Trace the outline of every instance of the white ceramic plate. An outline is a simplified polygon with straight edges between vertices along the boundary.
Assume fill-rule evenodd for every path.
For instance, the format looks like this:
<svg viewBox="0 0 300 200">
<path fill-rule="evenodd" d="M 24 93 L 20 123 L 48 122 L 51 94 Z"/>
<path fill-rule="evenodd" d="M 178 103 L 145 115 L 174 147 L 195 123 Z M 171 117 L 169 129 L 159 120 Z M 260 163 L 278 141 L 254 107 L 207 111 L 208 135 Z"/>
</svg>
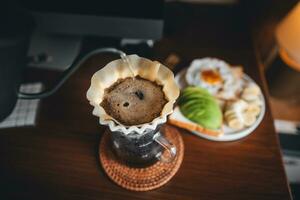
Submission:
<svg viewBox="0 0 300 200">
<path fill-rule="evenodd" d="M 258 126 L 261 122 L 264 116 L 266 107 L 264 97 L 261 93 L 260 98 L 262 103 L 261 110 L 261 111 L 257 118 L 255 122 L 252 126 L 236 131 L 225 125 L 223 126 L 224 128 L 224 133 L 222 136 L 216 137 L 207 135 L 200 132 L 192 131 L 192 133 L 201 137 L 214 141 L 232 141 L 240 139 L 245 137 L 253 132 Z M 188 86 L 188 85 L 185 79 L 185 74 L 187 70 L 188 69 L 184 69 L 178 73 L 175 77 L 175 80 L 179 87 L 182 89 Z M 247 82 L 251 82 L 255 84 L 257 84 L 247 75 L 245 73 L 243 79 Z M 180 112 L 179 110 L 175 110 L 174 112 Z"/>
</svg>

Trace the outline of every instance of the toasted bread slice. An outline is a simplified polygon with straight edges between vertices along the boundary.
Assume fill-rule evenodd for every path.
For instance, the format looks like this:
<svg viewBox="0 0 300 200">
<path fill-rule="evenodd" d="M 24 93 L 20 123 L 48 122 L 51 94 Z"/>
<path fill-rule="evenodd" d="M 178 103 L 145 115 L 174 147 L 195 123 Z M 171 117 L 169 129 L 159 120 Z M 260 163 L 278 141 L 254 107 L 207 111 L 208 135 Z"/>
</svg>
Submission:
<svg viewBox="0 0 300 200">
<path fill-rule="evenodd" d="M 172 124 L 179 127 L 190 131 L 194 131 L 211 136 L 218 137 L 224 134 L 222 128 L 220 129 L 215 130 L 211 129 L 208 129 L 198 124 L 191 121 L 182 115 L 178 106 L 174 109 L 174 111 L 169 117 L 168 121 Z"/>
<path fill-rule="evenodd" d="M 244 73 L 243 68 L 242 66 L 231 66 L 231 68 L 232 72 L 235 77 L 235 78 L 239 79 L 243 78 Z"/>
</svg>

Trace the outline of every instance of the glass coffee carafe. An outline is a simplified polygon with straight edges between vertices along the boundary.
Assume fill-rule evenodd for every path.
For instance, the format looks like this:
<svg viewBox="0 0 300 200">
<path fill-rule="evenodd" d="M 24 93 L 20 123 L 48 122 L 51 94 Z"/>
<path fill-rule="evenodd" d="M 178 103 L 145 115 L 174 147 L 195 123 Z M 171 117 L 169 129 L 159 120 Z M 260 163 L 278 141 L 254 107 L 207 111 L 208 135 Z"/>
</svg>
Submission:
<svg viewBox="0 0 300 200">
<path fill-rule="evenodd" d="M 140 134 L 133 132 L 126 135 L 119 131 L 111 131 L 111 138 L 112 146 L 114 151 L 121 160 L 129 164 L 145 166 L 146 165 L 151 164 L 158 160 L 165 162 L 170 162 L 175 158 L 176 154 L 176 147 L 166 139 L 163 135 L 160 130 L 161 124 L 154 130 L 147 130 L 142 134 Z M 163 151 L 168 151 L 167 155 L 163 154 Z"/>
</svg>

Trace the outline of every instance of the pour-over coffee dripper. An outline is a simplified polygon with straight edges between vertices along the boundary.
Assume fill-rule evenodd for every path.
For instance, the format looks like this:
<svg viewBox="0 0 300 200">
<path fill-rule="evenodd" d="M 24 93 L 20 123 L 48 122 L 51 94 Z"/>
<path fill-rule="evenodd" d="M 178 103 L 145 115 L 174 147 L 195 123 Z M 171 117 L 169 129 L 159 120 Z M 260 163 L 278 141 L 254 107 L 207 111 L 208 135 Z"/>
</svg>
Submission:
<svg viewBox="0 0 300 200">
<path fill-rule="evenodd" d="M 127 56 L 127 57 L 132 67 L 131 71 L 122 59 L 114 60 L 98 71 L 94 74 L 91 80 L 91 85 L 87 93 L 87 97 L 93 107 L 94 106 L 93 114 L 99 117 L 100 124 L 108 126 L 111 132 L 112 146 L 119 158 L 127 163 L 133 164 L 144 165 L 150 164 L 157 160 L 160 160 L 166 162 L 172 161 L 176 155 L 176 147 L 167 140 L 160 131 L 161 125 L 165 123 L 167 119 L 167 116 L 173 112 L 173 105 L 179 95 L 179 89 L 175 82 L 173 73 L 169 69 L 158 62 L 154 61 L 134 55 Z M 162 110 L 160 116 L 148 123 L 129 126 L 124 125 L 106 113 L 104 109 L 101 105 L 104 95 L 104 91 L 120 79 L 132 77 L 132 70 L 135 75 L 147 80 L 154 82 L 161 85 L 167 101 Z M 164 149 L 168 152 L 167 156 L 162 154 Z"/>
</svg>

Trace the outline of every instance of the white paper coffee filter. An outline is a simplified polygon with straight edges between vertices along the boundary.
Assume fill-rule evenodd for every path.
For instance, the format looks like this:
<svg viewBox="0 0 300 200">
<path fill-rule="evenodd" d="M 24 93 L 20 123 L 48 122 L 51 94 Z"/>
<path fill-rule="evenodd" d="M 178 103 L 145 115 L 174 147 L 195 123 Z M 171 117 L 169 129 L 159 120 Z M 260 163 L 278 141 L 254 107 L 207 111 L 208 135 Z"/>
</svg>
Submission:
<svg viewBox="0 0 300 200">
<path fill-rule="evenodd" d="M 129 134 L 131 132 L 135 132 L 141 134 L 147 129 L 154 130 L 160 124 L 166 122 L 167 116 L 173 112 L 173 106 L 175 102 L 179 95 L 179 88 L 176 83 L 172 71 L 160 63 L 156 61 L 152 61 L 148 59 L 140 57 L 136 55 L 129 55 L 128 58 L 132 66 L 135 76 L 139 76 L 150 81 L 154 81 L 163 87 L 163 91 L 168 102 L 165 105 L 159 117 L 155 118 L 152 122 L 133 126 L 127 126 L 123 125 L 115 119 L 106 113 L 104 109 L 100 104 L 103 98 L 105 89 L 109 87 L 119 79 L 122 79 L 133 76 L 130 70 L 122 59 L 115 60 L 109 63 L 104 67 L 98 71 L 92 76 L 91 83 L 90 87 L 87 92 L 87 98 L 92 106 L 94 106 L 93 115 L 98 116 L 100 124 L 109 126 L 111 131 L 120 131 L 125 134 Z"/>
</svg>

